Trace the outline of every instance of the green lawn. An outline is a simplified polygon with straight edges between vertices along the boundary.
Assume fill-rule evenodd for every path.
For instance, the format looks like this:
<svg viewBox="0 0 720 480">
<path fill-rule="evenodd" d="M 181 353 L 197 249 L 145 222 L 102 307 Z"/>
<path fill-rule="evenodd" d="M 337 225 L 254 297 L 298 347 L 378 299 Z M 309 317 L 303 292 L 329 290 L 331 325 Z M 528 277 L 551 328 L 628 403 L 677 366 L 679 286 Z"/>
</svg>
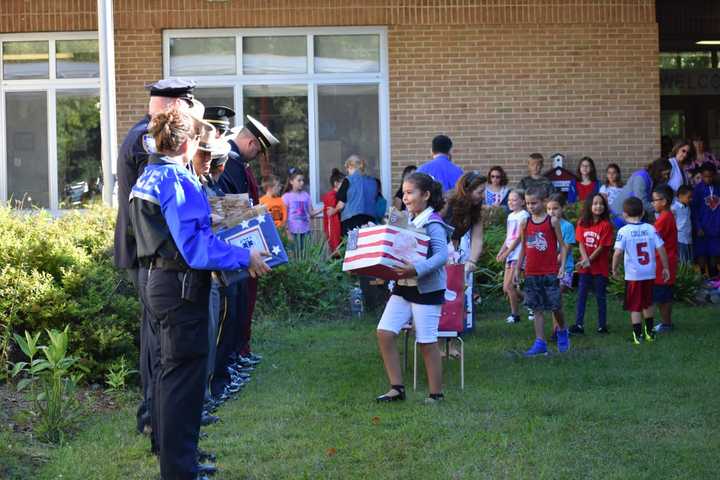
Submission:
<svg viewBox="0 0 720 480">
<path fill-rule="evenodd" d="M 285 328 L 267 323 L 259 325 L 257 347 L 267 357 L 251 383 L 237 398 L 220 409 L 221 423 L 206 429 L 208 436 L 200 446 L 218 453 L 219 479 L 363 478 L 569 478 L 627 479 L 636 478 L 717 478 L 720 471 L 720 374 L 720 313 L 717 308 L 677 308 L 678 331 L 651 344 L 636 347 L 627 342 L 629 322 L 616 303 L 610 306 L 610 336 L 588 333 L 583 339 L 574 337 L 570 354 L 524 360 L 506 352 L 527 348 L 532 341 L 531 324 L 504 325 L 501 312 L 481 316 L 475 333 L 466 338 L 466 388 L 460 391 L 457 361 L 445 365 L 446 402 L 439 405 L 424 405 L 425 380 L 405 403 L 377 405 L 373 398 L 388 388 L 374 341 L 374 319 L 348 320 Z M 157 479 L 157 461 L 147 453 L 148 440 L 133 433 L 133 404 L 94 421 L 66 446 L 49 452 L 49 460 L 34 474 L 37 479 Z M 593 333 L 595 321 L 592 315 L 586 325 Z M 410 371 L 405 382 L 411 388 Z"/>
</svg>

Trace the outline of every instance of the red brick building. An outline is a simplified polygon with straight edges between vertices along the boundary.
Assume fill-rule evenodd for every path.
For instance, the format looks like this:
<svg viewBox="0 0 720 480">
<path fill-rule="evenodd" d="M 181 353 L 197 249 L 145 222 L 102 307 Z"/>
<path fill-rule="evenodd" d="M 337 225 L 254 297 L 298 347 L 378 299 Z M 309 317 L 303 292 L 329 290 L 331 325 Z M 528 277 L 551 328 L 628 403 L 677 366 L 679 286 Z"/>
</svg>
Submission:
<svg viewBox="0 0 720 480">
<path fill-rule="evenodd" d="M 282 175 L 289 164 L 307 168 L 314 198 L 327 189 L 329 172 L 351 153 L 362 153 L 389 193 L 404 166 L 428 159 L 430 139 L 439 132 L 449 134 L 455 142 L 454 158 L 463 168 L 486 170 L 490 165 L 503 164 L 514 180 L 524 173 L 527 154 L 563 152 L 573 165 L 583 155 L 592 156 L 601 167 L 613 161 L 630 170 L 660 155 L 661 114 L 659 10 L 676 20 L 666 3 L 652 0 L 419 0 L 301 0 L 114 0 L 116 98 L 119 141 L 148 106 L 144 84 L 169 75 L 197 79 L 200 97 L 207 104 L 221 102 L 268 122 L 284 142 L 264 167 Z M 74 108 L 91 109 L 99 85 L 91 47 L 97 28 L 96 0 L 5 0 L 0 7 L 0 41 L 3 47 L 0 95 L 0 200 L 32 192 L 34 203 L 54 207 L 81 204 L 81 190 L 92 192 L 94 141 L 67 113 Z M 672 51 L 699 50 L 709 52 L 709 68 L 717 68 L 717 49 L 670 43 Z M 685 2 L 685 12 L 697 3 L 700 16 L 718 15 L 713 2 Z M 714 33 L 711 27 L 692 27 L 695 36 Z M 716 103 L 719 88 L 706 91 Z M 30 121 L 45 114 L 46 122 Z M 715 132 L 705 124 L 705 136 Z"/>
</svg>

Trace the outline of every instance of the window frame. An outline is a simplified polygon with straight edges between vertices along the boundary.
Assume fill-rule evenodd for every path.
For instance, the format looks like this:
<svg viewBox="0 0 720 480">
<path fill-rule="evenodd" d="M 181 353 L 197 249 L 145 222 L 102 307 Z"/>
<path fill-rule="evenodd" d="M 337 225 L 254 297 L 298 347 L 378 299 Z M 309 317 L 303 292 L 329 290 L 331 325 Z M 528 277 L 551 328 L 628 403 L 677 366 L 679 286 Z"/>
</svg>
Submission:
<svg viewBox="0 0 720 480">
<path fill-rule="evenodd" d="M 0 202 L 7 202 L 8 188 L 6 126 L 5 94 L 20 92 L 45 92 L 47 97 L 48 185 L 49 202 L 48 209 L 54 212 L 59 211 L 59 179 L 57 149 L 57 113 L 56 106 L 57 92 L 65 90 L 96 90 L 100 94 L 100 78 L 78 78 L 60 79 L 56 78 L 56 40 L 98 40 L 98 34 L 94 31 L 83 32 L 48 32 L 8 34 L 0 34 L 0 146 Z M 49 75 L 48 79 L 27 79 L 5 80 L 3 76 L 3 51 L 4 43 L 17 41 L 47 41 L 49 45 L 49 57 L 48 61 Z"/>
<path fill-rule="evenodd" d="M 192 76 L 200 88 L 232 87 L 234 95 L 234 109 L 239 118 L 243 118 L 243 87 L 247 85 L 291 85 L 306 84 L 308 89 L 308 114 L 309 192 L 315 204 L 319 204 L 327 179 L 319 179 L 318 108 L 318 85 L 377 85 L 378 89 L 379 166 L 384 196 L 390 199 L 391 191 L 390 185 L 391 179 L 389 102 L 388 37 L 386 26 L 365 26 L 363 27 L 311 27 L 263 28 L 173 29 L 163 31 L 163 78 L 170 78 L 170 38 L 181 38 L 235 37 L 236 55 L 236 75 Z M 379 71 L 368 73 L 314 73 L 314 39 L 315 35 L 379 35 Z M 256 36 L 306 36 L 307 68 L 305 74 L 244 74 L 243 69 L 243 38 Z M 237 121 L 237 126 L 245 122 Z"/>
</svg>

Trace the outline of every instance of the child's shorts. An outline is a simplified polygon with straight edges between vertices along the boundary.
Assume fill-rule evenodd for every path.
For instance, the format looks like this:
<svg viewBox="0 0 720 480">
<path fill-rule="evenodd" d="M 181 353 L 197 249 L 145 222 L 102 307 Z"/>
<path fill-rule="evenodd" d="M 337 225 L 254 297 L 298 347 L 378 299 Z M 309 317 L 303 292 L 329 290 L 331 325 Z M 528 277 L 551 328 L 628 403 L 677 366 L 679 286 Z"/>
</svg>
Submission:
<svg viewBox="0 0 720 480">
<path fill-rule="evenodd" d="M 653 303 L 658 304 L 662 304 L 671 303 L 673 300 L 673 285 L 659 285 L 655 284 L 653 287 Z"/>
<path fill-rule="evenodd" d="M 505 268 L 508 269 L 509 269 L 513 268 L 517 266 L 517 260 L 506 260 Z"/>
<path fill-rule="evenodd" d="M 693 237 L 693 247 L 695 258 L 702 257 L 720 257 L 720 237 L 711 237 L 706 236 L 702 237 Z"/>
<path fill-rule="evenodd" d="M 565 288 L 568 289 L 572 289 L 573 279 L 573 273 L 575 273 L 571 271 L 569 272 L 566 271 L 561 279 L 559 279 L 560 285 L 560 286 Z"/>
<path fill-rule="evenodd" d="M 632 312 L 640 312 L 650 307 L 653 303 L 653 293 L 654 279 L 648 280 L 640 280 L 636 281 L 628 280 L 625 281 L 625 287 L 624 310 Z"/>
<path fill-rule="evenodd" d="M 536 311 L 546 311 L 555 312 L 561 310 L 561 300 L 559 280 L 556 275 L 539 275 L 537 276 L 526 276 L 524 285 L 525 301 L 525 305 L 529 308 Z"/>
<path fill-rule="evenodd" d="M 426 305 L 409 302 L 400 296 L 393 294 L 389 299 L 376 330 L 383 330 L 392 332 L 398 334 L 404 325 L 408 324 L 412 320 L 415 331 L 416 341 L 421 344 L 437 342 L 438 328 L 441 315 L 442 305 Z"/>
</svg>

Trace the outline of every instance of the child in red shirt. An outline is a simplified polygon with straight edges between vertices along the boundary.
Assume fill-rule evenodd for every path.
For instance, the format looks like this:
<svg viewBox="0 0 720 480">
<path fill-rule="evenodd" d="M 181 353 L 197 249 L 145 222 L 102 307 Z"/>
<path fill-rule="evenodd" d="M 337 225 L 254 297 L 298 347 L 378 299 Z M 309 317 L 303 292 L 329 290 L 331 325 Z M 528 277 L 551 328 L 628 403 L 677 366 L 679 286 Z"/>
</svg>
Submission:
<svg viewBox="0 0 720 480">
<path fill-rule="evenodd" d="M 576 315 L 576 323 L 569 329 L 572 334 L 584 334 L 584 319 L 587 297 L 591 286 L 594 291 L 598 308 L 598 326 L 597 333 L 608 334 L 607 323 L 607 304 L 606 295 L 609 273 L 609 258 L 613 243 L 613 229 L 609 219 L 609 209 L 607 199 L 599 192 L 586 198 L 580 218 L 576 227 L 576 239 L 578 243 L 581 257 L 577 265 L 578 273 L 578 295 Z"/>
<path fill-rule="evenodd" d="M 548 355 L 544 326 L 544 312 L 549 311 L 556 315 L 558 325 L 557 344 L 560 353 L 566 352 L 570 346 L 568 333 L 562 313 L 559 279 L 565 275 L 565 265 L 567 254 L 567 246 L 563 240 L 559 219 L 546 214 L 546 199 L 544 190 L 536 186 L 531 186 L 525 194 L 526 205 L 531 216 L 521 224 L 521 248 L 517 263 L 522 266 L 525 259 L 525 305 L 534 311 L 535 342 L 529 350 L 525 352 L 525 356 Z M 515 270 L 516 284 L 519 277 L 519 268 Z"/>
<path fill-rule="evenodd" d="M 331 172 L 330 181 L 332 188 L 321 197 L 323 204 L 323 230 L 326 236 L 330 250 L 334 255 L 341 242 L 341 224 L 340 215 L 336 208 L 338 202 L 336 194 L 345 177 L 336 167 Z"/>
<path fill-rule="evenodd" d="M 658 234 L 664 243 L 669 263 L 670 277 L 667 283 L 663 281 L 661 266 L 658 255 L 657 260 L 657 270 L 655 282 L 653 289 L 653 303 L 658 305 L 662 321 L 654 329 L 656 333 L 668 332 L 673 329 L 672 316 L 673 287 L 676 279 L 678 262 L 678 233 L 676 223 L 671 210 L 674 195 L 672 189 L 666 185 L 661 185 L 653 190 L 652 201 L 657 214 L 654 226 Z"/>
</svg>

